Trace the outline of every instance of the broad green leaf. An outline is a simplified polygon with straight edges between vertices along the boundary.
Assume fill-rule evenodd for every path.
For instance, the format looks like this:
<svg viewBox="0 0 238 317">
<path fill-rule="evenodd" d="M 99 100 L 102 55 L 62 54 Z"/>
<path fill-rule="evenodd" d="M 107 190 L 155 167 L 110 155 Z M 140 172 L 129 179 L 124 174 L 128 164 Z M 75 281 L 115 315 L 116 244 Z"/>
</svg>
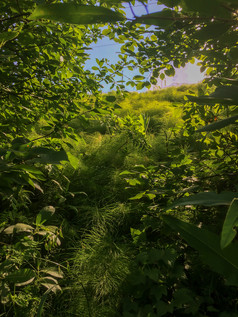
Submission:
<svg viewBox="0 0 238 317">
<path fill-rule="evenodd" d="M 176 20 L 176 18 L 178 15 L 175 11 L 168 9 L 163 9 L 162 11 L 149 14 L 145 15 L 140 16 L 142 17 L 138 17 L 133 21 L 136 23 L 141 23 L 149 25 L 153 25 L 157 26 L 161 28 L 165 28 L 173 24 Z"/>
<path fill-rule="evenodd" d="M 205 41 L 211 39 L 220 37 L 221 35 L 227 31 L 230 27 L 227 23 L 217 23 L 213 22 L 215 23 L 211 23 L 201 29 L 194 34 L 194 37 L 200 40 Z"/>
<path fill-rule="evenodd" d="M 229 58 L 234 62 L 236 63 L 238 60 L 238 47 L 234 47 L 232 48 L 231 48 L 229 53 L 228 54 Z"/>
<path fill-rule="evenodd" d="M 222 193 L 218 194 L 215 192 L 202 192 L 204 193 L 200 193 L 186 197 L 180 199 L 176 201 L 165 210 L 167 210 L 171 209 L 177 206 L 196 205 L 210 206 L 225 205 L 230 205 L 231 201 L 235 198 L 238 198 L 238 193 L 230 192 L 220 192 Z"/>
<path fill-rule="evenodd" d="M 58 292 L 56 291 L 61 291 L 61 287 L 59 285 L 57 280 L 50 276 L 48 276 L 40 279 L 41 285 L 47 288 L 47 290 L 52 291 L 54 293 Z"/>
<path fill-rule="evenodd" d="M 8 234 L 13 234 L 15 231 L 16 233 L 23 232 L 31 232 L 35 229 L 31 226 L 23 223 L 18 223 L 14 225 L 12 225 L 6 228 L 3 232 L 3 233 Z"/>
<path fill-rule="evenodd" d="M 190 96 L 188 95 L 187 97 L 190 101 L 195 102 L 201 104 L 211 104 L 220 103 L 224 105 L 238 105 L 238 91 L 237 86 L 232 85 L 234 86 L 221 86 L 216 89 L 215 92 L 208 96 L 198 97 Z"/>
<path fill-rule="evenodd" d="M 71 165 L 75 170 L 79 167 L 79 162 L 80 164 L 79 158 L 78 158 L 69 152 L 67 154 L 69 161 Z"/>
<path fill-rule="evenodd" d="M 64 277 L 63 273 L 58 270 L 59 269 L 52 267 L 54 268 L 50 268 L 43 270 L 40 271 L 47 274 L 50 274 L 48 275 L 52 276 L 56 278 L 62 278 Z"/>
<path fill-rule="evenodd" d="M 6 280 L 9 282 L 13 283 L 17 286 L 24 286 L 30 284 L 35 278 L 35 274 L 33 270 L 29 269 L 20 269 L 16 271 L 5 276 L 5 280 Z"/>
<path fill-rule="evenodd" d="M 139 75 L 137 75 L 133 77 L 133 80 L 144 80 L 145 78 L 146 77 Z"/>
<path fill-rule="evenodd" d="M 215 92 L 213 92 L 210 96 L 215 98 L 230 99 L 237 104 L 238 104 L 238 91 L 237 86 L 230 85 L 232 86 L 221 86 L 216 88 Z"/>
<path fill-rule="evenodd" d="M 45 223 L 55 212 L 55 208 L 52 206 L 45 206 L 47 207 L 42 208 L 40 212 L 38 214 L 36 218 L 36 224 L 39 225 Z"/>
<path fill-rule="evenodd" d="M 14 165 L 14 169 L 19 169 L 29 172 L 33 174 L 40 175 L 44 177 L 44 174 L 37 168 L 33 166 L 29 165 L 21 164 L 23 165 Z"/>
<path fill-rule="evenodd" d="M 56 151 L 52 149 L 41 147 L 31 148 L 30 154 L 37 156 L 37 157 L 32 160 L 35 162 L 46 164 L 58 164 L 62 161 L 68 161 L 68 158 L 66 153 L 65 150 Z"/>
<path fill-rule="evenodd" d="M 179 5 L 181 1 L 182 0 L 160 0 L 159 3 L 162 4 L 163 4 L 168 7 L 172 7 L 171 8 Z"/>
<path fill-rule="evenodd" d="M 106 23 L 120 21 L 125 18 L 119 13 L 111 10 L 104 7 L 87 5 L 89 6 L 79 5 L 71 3 L 55 3 L 49 5 L 45 4 L 37 6 L 34 11 L 30 16 L 29 19 L 34 20 L 42 19 L 42 18 L 60 22 L 75 24 L 85 24 Z"/>
<path fill-rule="evenodd" d="M 119 174 L 120 176 L 123 175 L 134 175 L 134 173 L 126 170 L 124 171 Z"/>
<path fill-rule="evenodd" d="M 220 82 L 224 82 L 222 83 L 230 84 L 234 86 L 238 86 L 238 80 L 236 79 L 234 79 L 222 77 L 220 78 L 215 78 Z"/>
<path fill-rule="evenodd" d="M 106 100 L 109 102 L 115 102 L 116 100 L 116 98 L 117 97 L 108 95 L 107 97 L 106 95 Z"/>
<path fill-rule="evenodd" d="M 223 249 L 229 245 L 232 241 L 236 235 L 236 230 L 233 228 L 237 225 L 238 217 L 238 198 L 234 198 L 228 210 L 223 226 L 221 236 L 221 248 Z"/>
<path fill-rule="evenodd" d="M 222 6 L 221 5 L 218 0 L 182 0 L 180 5 L 182 6 L 183 10 L 187 11 L 188 12 L 196 12 L 200 14 L 202 16 L 213 17 L 215 16 L 225 18 L 229 18 L 232 14 Z"/>
<path fill-rule="evenodd" d="M 136 186 L 137 184 L 141 184 L 141 183 L 138 179 L 134 178 L 132 179 L 125 179 L 128 184 L 132 186 Z"/>
<path fill-rule="evenodd" d="M 12 31 L 7 31 L 9 32 L 4 32 L 0 33 L 0 48 L 1 48 L 5 45 L 7 41 L 14 40 L 12 39 L 16 38 L 19 33 L 20 32 Z"/>
<path fill-rule="evenodd" d="M 192 247 L 197 250 L 205 263 L 214 271 L 221 274 L 226 279 L 228 285 L 233 285 L 238 286 L 238 259 L 237 255 L 238 249 L 238 244 L 233 244 L 222 250 L 220 246 L 220 240 L 219 236 L 207 230 L 199 228 L 192 224 L 190 224 L 175 218 L 168 215 L 164 215 L 163 218 L 166 224 L 170 226 L 175 231 L 179 232 L 183 239 Z"/>
<path fill-rule="evenodd" d="M 128 199 L 133 200 L 137 200 L 138 198 L 138 200 L 145 196 L 146 192 L 141 192 L 136 195 Z"/>
<path fill-rule="evenodd" d="M 151 193 L 146 193 L 146 196 L 151 200 L 155 198 L 157 196 L 155 194 Z"/>
<path fill-rule="evenodd" d="M 197 132 L 205 132 L 217 130 L 225 127 L 233 123 L 237 120 L 238 120 L 238 115 L 237 115 L 221 120 L 217 121 L 197 130 Z"/>
</svg>

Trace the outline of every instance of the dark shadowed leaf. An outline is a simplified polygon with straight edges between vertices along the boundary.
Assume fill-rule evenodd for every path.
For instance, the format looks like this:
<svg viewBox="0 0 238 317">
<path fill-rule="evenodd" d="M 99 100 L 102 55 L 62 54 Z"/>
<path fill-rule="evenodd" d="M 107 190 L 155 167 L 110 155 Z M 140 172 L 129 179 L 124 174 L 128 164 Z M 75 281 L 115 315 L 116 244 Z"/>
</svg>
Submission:
<svg viewBox="0 0 238 317">
<path fill-rule="evenodd" d="M 24 286 L 30 284 L 35 278 L 35 274 L 33 270 L 29 269 L 20 269 L 15 272 L 9 274 L 5 277 L 5 281 L 6 280 L 12 283 L 13 283 L 17 286 Z"/>
<path fill-rule="evenodd" d="M 174 230 L 180 233 L 183 239 L 192 247 L 198 251 L 204 262 L 209 265 L 212 270 L 223 275 L 224 278 L 227 279 L 227 284 L 232 285 L 238 286 L 238 259 L 237 254 L 238 248 L 238 244 L 233 244 L 221 251 L 220 244 L 220 240 L 219 236 L 207 230 L 199 228 L 192 224 L 190 224 L 175 218 L 168 215 L 164 215 L 163 218 L 166 224 L 170 226 Z"/>
<path fill-rule="evenodd" d="M 238 90 L 237 86 L 231 85 L 233 86 L 221 86 L 216 89 L 215 92 L 208 96 L 200 97 L 189 96 L 189 94 L 187 97 L 190 101 L 195 102 L 201 104 L 212 104 L 219 103 L 225 105 L 238 105 Z"/>
<path fill-rule="evenodd" d="M 164 10 L 150 14 L 140 16 L 142 17 L 138 17 L 133 21 L 136 23 L 140 23 L 149 25 L 153 25 L 157 26 L 161 28 L 165 28 L 173 24 L 176 20 L 175 18 L 179 15 L 177 13 L 169 9 L 164 9 Z"/>
<path fill-rule="evenodd" d="M 62 161 L 68 161 L 68 158 L 66 153 L 63 149 L 59 151 L 56 151 L 52 149 L 41 147 L 38 147 L 31 149 L 30 154 L 36 155 L 38 157 L 33 159 L 36 162 L 46 164 L 58 164 Z"/>
<path fill-rule="evenodd" d="M 111 10 L 104 7 L 96 6 L 92 6 L 78 5 L 71 3 L 57 3 L 49 5 L 45 4 L 37 6 L 34 11 L 30 16 L 29 19 L 35 20 L 42 19 L 42 18 L 60 22 L 75 24 L 85 24 L 106 23 L 120 21 L 124 19 L 121 14 Z"/>
<path fill-rule="evenodd" d="M 223 225 L 221 237 L 221 247 L 222 249 L 226 247 L 232 242 L 236 235 L 236 231 L 234 228 L 238 223 L 238 200 L 236 197 L 232 202 L 229 208 Z"/>
<path fill-rule="evenodd" d="M 217 121 L 197 130 L 197 132 L 207 132 L 217 130 L 225 127 L 233 123 L 237 120 L 238 120 L 238 115 L 237 115 L 221 120 Z"/>
</svg>

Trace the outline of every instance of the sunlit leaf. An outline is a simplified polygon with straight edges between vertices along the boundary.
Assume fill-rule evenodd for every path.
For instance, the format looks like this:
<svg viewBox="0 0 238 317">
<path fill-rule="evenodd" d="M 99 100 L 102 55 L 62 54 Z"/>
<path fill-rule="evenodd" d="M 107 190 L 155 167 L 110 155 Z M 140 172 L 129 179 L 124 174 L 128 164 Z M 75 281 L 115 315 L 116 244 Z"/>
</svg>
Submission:
<svg viewBox="0 0 238 317">
<path fill-rule="evenodd" d="M 35 229 L 31 226 L 23 223 L 18 223 L 14 225 L 12 225 L 10 226 L 3 231 L 6 234 L 13 234 L 15 231 L 16 233 L 23 232 L 31 232 Z"/>
<path fill-rule="evenodd" d="M 45 223 L 48 219 L 52 217 L 52 216 L 55 212 L 55 208 L 52 206 L 47 206 L 43 208 L 42 208 L 40 212 L 38 214 L 36 218 L 36 224 L 39 225 Z"/>
<path fill-rule="evenodd" d="M 46 269 L 40 271 L 47 274 L 49 274 L 51 276 L 52 276 L 56 278 L 63 278 L 64 276 L 62 272 L 61 272 L 56 268 L 50 268 Z"/>
<path fill-rule="evenodd" d="M 238 193 L 230 192 L 221 192 L 219 195 L 215 192 L 203 192 L 197 194 L 182 198 L 176 201 L 171 205 L 167 207 L 167 210 L 179 206 L 200 205 L 207 206 L 228 205 L 229 205 L 234 198 L 238 198 Z"/>
</svg>

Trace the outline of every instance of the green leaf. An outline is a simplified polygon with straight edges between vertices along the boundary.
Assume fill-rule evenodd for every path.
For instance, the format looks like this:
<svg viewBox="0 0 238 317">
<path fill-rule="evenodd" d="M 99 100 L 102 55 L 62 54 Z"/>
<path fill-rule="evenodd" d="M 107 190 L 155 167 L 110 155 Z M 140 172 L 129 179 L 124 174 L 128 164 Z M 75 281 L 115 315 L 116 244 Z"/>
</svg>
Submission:
<svg viewBox="0 0 238 317">
<path fill-rule="evenodd" d="M 7 275 L 6 274 L 5 280 L 6 280 L 11 283 L 13 283 L 17 286 L 24 286 L 30 284 L 35 278 L 35 274 L 33 270 L 29 269 L 20 269 L 15 272 L 11 273 Z"/>
<path fill-rule="evenodd" d="M 180 233 L 183 239 L 192 247 L 197 250 L 205 263 L 210 266 L 212 270 L 223 275 L 223 277 L 227 279 L 227 284 L 238 286 L 238 259 L 237 254 L 238 248 L 238 244 L 233 244 L 223 250 L 220 247 L 220 240 L 219 236 L 207 230 L 199 228 L 192 224 L 190 224 L 175 218 L 168 215 L 164 215 L 163 218 L 166 224 L 170 226 L 174 230 Z"/>
<path fill-rule="evenodd" d="M 236 198 L 234 198 L 228 210 L 223 226 L 221 236 L 221 248 L 223 249 L 229 245 L 232 241 L 236 235 L 236 230 L 234 230 L 234 228 L 237 224 L 238 218 L 238 199 Z"/>
<path fill-rule="evenodd" d="M 18 223 L 14 225 L 12 225 L 6 228 L 3 232 L 3 233 L 8 234 L 13 234 L 15 231 L 16 233 L 23 232 L 31 232 L 35 229 L 31 226 L 23 223 Z"/>
<path fill-rule="evenodd" d="M 6 44 L 6 42 L 11 40 L 15 38 L 16 38 L 19 33 L 20 32 L 12 31 L 7 31 L 9 32 L 4 32 L 0 33 L 0 48 Z"/>
<path fill-rule="evenodd" d="M 139 75 L 137 75 L 133 77 L 133 80 L 144 80 L 145 78 L 146 77 Z"/>
<path fill-rule="evenodd" d="M 220 5 L 219 1 L 215 0 L 181 0 L 181 5 L 184 11 L 191 12 L 196 12 L 200 14 L 202 15 L 200 16 L 206 16 L 211 17 L 216 16 L 224 18 L 228 18 L 231 16 L 230 12 Z"/>
<path fill-rule="evenodd" d="M 198 97 L 190 96 L 188 95 L 187 97 L 190 101 L 195 102 L 201 104 L 213 104 L 220 103 L 224 105 L 238 105 L 238 91 L 237 86 L 232 85 L 234 86 L 221 86 L 216 89 L 214 93 L 213 93 L 209 96 Z"/>
<path fill-rule="evenodd" d="M 48 277 L 41 278 L 40 281 L 42 286 L 46 287 L 48 291 L 52 291 L 54 293 L 58 292 L 56 291 L 61 291 L 61 287 L 59 285 L 57 280 L 50 276 L 46 276 Z"/>
<path fill-rule="evenodd" d="M 228 24 L 224 23 L 211 23 L 209 24 L 198 31 L 194 34 L 194 38 L 204 41 L 212 39 L 217 38 L 224 34 L 230 27 Z"/>
<path fill-rule="evenodd" d="M 141 17 L 137 17 L 134 21 L 136 23 L 141 23 L 149 25 L 153 25 L 157 26 L 161 28 L 165 28 L 173 24 L 176 20 L 176 18 L 178 15 L 175 11 L 168 9 L 163 9 L 162 11 L 153 13 L 152 14 L 142 15 Z"/>
<path fill-rule="evenodd" d="M 36 225 L 39 225 L 45 223 L 48 219 L 52 217 L 52 216 L 55 212 L 55 208 L 52 206 L 47 206 L 43 208 L 42 208 L 40 212 L 38 214 L 36 218 Z"/>
<path fill-rule="evenodd" d="M 163 4 L 168 7 L 172 7 L 171 8 L 179 5 L 181 1 L 182 0 L 161 0 L 159 1 L 162 5 Z"/>
<path fill-rule="evenodd" d="M 65 150 L 56 151 L 52 149 L 41 147 L 31 148 L 30 154 L 36 155 L 38 157 L 33 159 L 33 161 L 40 163 L 47 164 L 60 164 L 61 161 L 68 161 L 68 158 L 66 153 Z"/>
<path fill-rule="evenodd" d="M 234 86 L 238 86 L 238 80 L 236 79 L 227 78 L 223 77 L 219 78 L 217 77 L 216 79 L 221 82 L 228 84 L 230 84 Z"/>
<path fill-rule="evenodd" d="M 205 132 L 217 130 L 225 127 L 233 123 L 237 120 L 238 120 L 238 115 L 237 115 L 221 120 L 217 121 L 197 130 L 197 132 Z"/>
<path fill-rule="evenodd" d="M 109 102 L 115 102 L 116 101 L 116 97 L 114 96 L 108 96 L 110 95 L 106 96 L 106 100 Z"/>
<path fill-rule="evenodd" d="M 55 3 L 50 5 L 44 4 L 40 5 L 35 8 L 34 12 L 30 15 L 29 19 L 34 20 L 42 19 L 42 18 L 60 22 L 75 24 L 85 24 L 106 23 L 120 21 L 125 18 L 119 13 L 111 10 L 104 7 L 87 5 L 89 6 L 82 5 L 78 5 L 71 3 Z"/>
<path fill-rule="evenodd" d="M 230 205 L 231 201 L 235 198 L 238 198 L 238 193 L 230 192 L 220 192 L 222 193 L 218 194 L 215 192 L 202 192 L 204 193 L 200 193 L 186 197 L 180 199 L 165 209 L 167 210 L 171 209 L 177 206 L 196 205 L 210 206 L 223 205 Z"/>
<path fill-rule="evenodd" d="M 128 199 L 132 200 L 135 200 L 140 199 L 145 196 L 146 192 L 141 192 L 136 195 Z"/>
<path fill-rule="evenodd" d="M 59 269 L 52 267 L 54 268 L 50 268 L 43 270 L 40 271 L 47 274 L 50 274 L 48 275 L 52 276 L 56 278 L 62 278 L 64 277 L 63 273 L 58 270 Z"/>
</svg>

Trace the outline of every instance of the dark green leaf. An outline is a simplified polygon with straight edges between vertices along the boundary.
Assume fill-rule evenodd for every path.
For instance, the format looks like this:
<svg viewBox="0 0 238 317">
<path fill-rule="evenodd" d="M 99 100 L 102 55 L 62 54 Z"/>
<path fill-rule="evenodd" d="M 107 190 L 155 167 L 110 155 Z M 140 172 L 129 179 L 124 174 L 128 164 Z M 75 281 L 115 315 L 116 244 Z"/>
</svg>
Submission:
<svg viewBox="0 0 238 317">
<path fill-rule="evenodd" d="M 233 228 L 237 225 L 238 215 L 238 199 L 236 198 L 234 198 L 228 210 L 223 226 L 221 236 L 221 247 L 222 249 L 228 246 L 232 241 L 236 235 L 236 230 Z"/>
<path fill-rule="evenodd" d="M 161 0 L 159 1 L 162 5 L 163 4 L 168 7 L 172 7 L 171 8 L 179 5 L 181 1 L 182 0 Z"/>
<path fill-rule="evenodd" d="M 85 24 L 106 23 L 120 21 L 125 18 L 119 13 L 108 9 L 104 7 L 96 6 L 92 6 L 78 5 L 71 3 L 56 3 L 49 5 L 45 4 L 37 6 L 34 11 L 30 16 L 29 19 L 35 20 L 42 19 L 42 18 L 60 22 L 75 24 Z"/>
<path fill-rule="evenodd" d="M 219 194 L 215 192 L 202 192 L 204 193 L 200 193 L 186 197 L 183 198 L 176 201 L 171 205 L 167 208 L 167 210 L 173 208 L 177 206 L 196 205 L 210 206 L 225 205 L 230 205 L 231 201 L 235 198 L 238 198 L 238 193 L 228 192 L 223 192 Z"/>
<path fill-rule="evenodd" d="M 17 286 L 24 286 L 30 284 L 35 278 L 35 274 L 33 270 L 29 269 L 20 269 L 16 271 L 7 275 L 6 274 L 5 280 L 6 280 L 11 283 L 13 283 Z"/>
<path fill-rule="evenodd" d="M 237 120 L 238 120 L 238 115 L 233 116 L 226 119 L 220 120 L 216 122 L 210 124 L 204 127 L 197 130 L 197 132 L 205 132 L 217 130 L 225 127 L 233 123 Z"/>
<path fill-rule="evenodd" d="M 8 41 L 9 41 L 15 38 L 19 33 L 20 32 L 12 31 L 7 31 L 9 32 L 4 32 L 0 33 L 0 48 Z"/>
<path fill-rule="evenodd" d="M 68 161 L 68 158 L 66 153 L 63 149 L 59 151 L 56 151 L 52 149 L 42 147 L 39 147 L 31 149 L 30 154 L 38 155 L 36 156 L 38 157 L 33 160 L 36 162 L 37 162 L 45 164 L 58 164 L 62 161 Z"/>
<path fill-rule="evenodd" d="M 200 30 L 195 33 L 194 37 L 200 40 L 204 41 L 211 39 L 220 37 L 221 35 L 227 31 L 230 27 L 230 26 L 224 23 L 211 23 L 204 27 Z"/>
<path fill-rule="evenodd" d="M 55 212 L 55 208 L 52 206 L 47 206 L 43 208 L 42 208 L 40 212 L 38 214 L 36 218 L 36 224 L 38 225 L 42 224 L 48 220 Z"/>
<path fill-rule="evenodd" d="M 109 102 L 115 102 L 116 101 L 116 97 L 114 96 L 108 96 L 110 95 L 106 96 L 106 100 Z"/>
<path fill-rule="evenodd" d="M 176 16 L 177 18 L 178 14 L 172 10 L 168 9 L 167 9 L 162 10 L 162 11 L 146 15 L 142 15 L 141 17 L 137 17 L 134 21 L 136 23 L 141 23 L 149 25 L 153 25 L 157 26 L 161 28 L 165 28 L 171 25 L 176 21 Z"/>
<path fill-rule="evenodd" d="M 190 101 L 195 102 L 201 104 L 212 104 L 219 103 L 225 105 L 238 105 L 238 90 L 237 86 L 232 85 L 234 86 L 221 86 L 216 89 L 215 92 L 208 96 L 201 97 L 187 96 Z"/>
<path fill-rule="evenodd" d="M 220 240 L 219 236 L 211 232 L 204 229 L 201 229 L 192 224 L 187 223 L 175 218 L 168 215 L 164 215 L 163 218 L 166 224 L 167 224 L 174 230 L 180 233 L 183 239 L 192 247 L 198 251 L 204 262 L 209 265 L 211 269 L 218 273 L 222 274 L 224 278 L 226 278 L 229 285 L 233 285 L 238 286 L 238 259 L 237 254 L 238 248 L 238 244 L 231 245 L 225 249 L 221 251 L 220 244 Z"/>
<path fill-rule="evenodd" d="M 188 12 L 196 12 L 203 16 L 210 17 L 212 18 L 214 16 L 225 18 L 229 18 L 231 17 L 231 13 L 222 6 L 221 5 L 218 0 L 182 0 L 180 5 L 182 6 L 183 10 L 184 10 Z"/>
</svg>

